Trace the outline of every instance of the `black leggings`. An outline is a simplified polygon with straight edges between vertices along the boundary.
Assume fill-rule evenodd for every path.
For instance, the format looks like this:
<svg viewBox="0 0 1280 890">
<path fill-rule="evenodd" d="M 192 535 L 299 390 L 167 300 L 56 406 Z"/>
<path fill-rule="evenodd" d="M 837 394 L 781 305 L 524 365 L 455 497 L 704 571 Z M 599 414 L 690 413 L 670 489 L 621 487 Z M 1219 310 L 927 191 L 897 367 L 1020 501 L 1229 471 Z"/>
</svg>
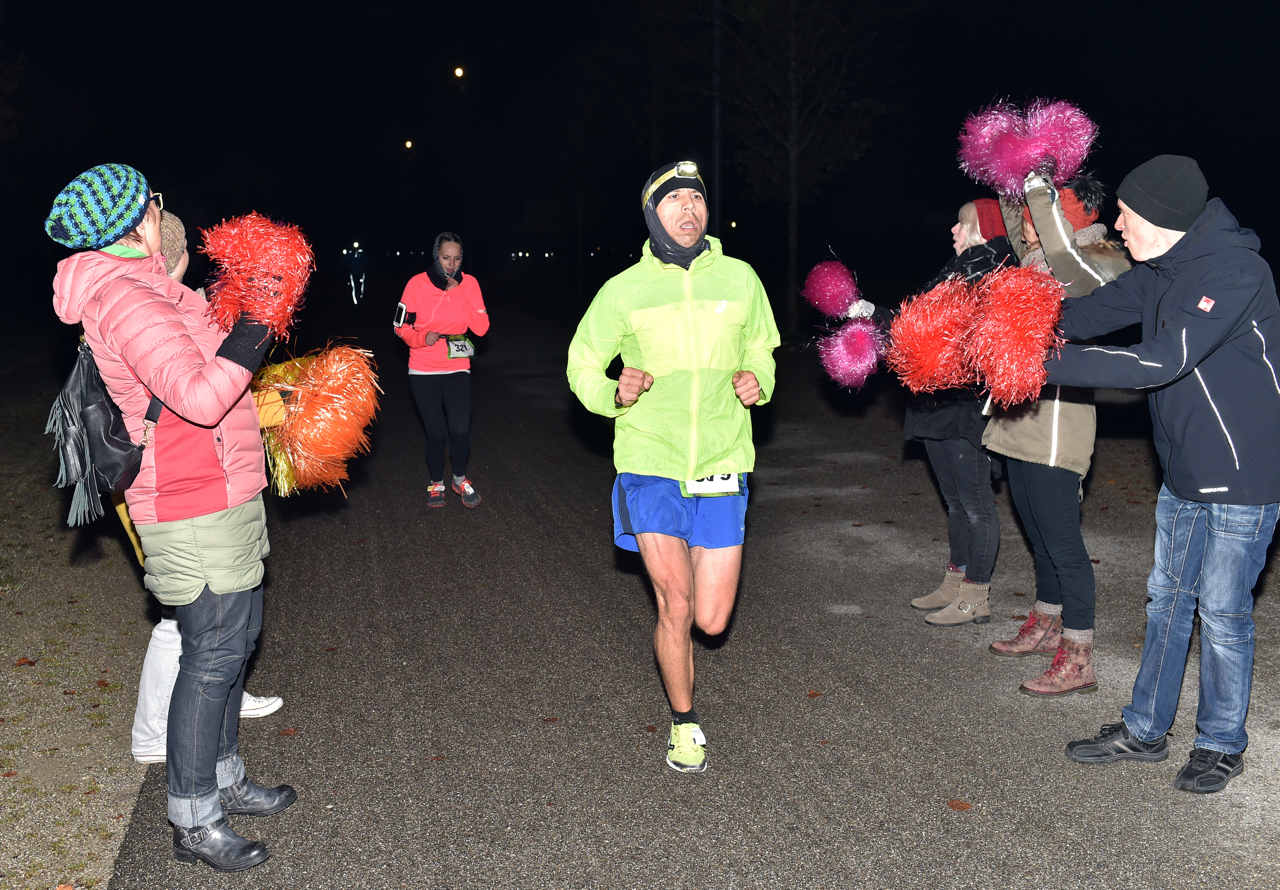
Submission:
<svg viewBox="0 0 1280 890">
<path fill-rule="evenodd" d="M 411 392 L 419 409 L 426 437 L 426 460 L 432 482 L 443 482 L 446 433 L 450 442 L 450 453 L 453 475 L 465 477 L 470 448 L 470 427 L 472 404 L 470 372 L 460 371 L 443 374 L 409 374 Z"/>
<path fill-rule="evenodd" d="M 1069 470 L 1008 458 L 1006 464 L 1010 493 L 1032 546 L 1037 580 L 1037 599 L 1048 604 L 1062 604 L 1063 628 L 1074 630 L 1088 630 L 1094 627 L 1095 599 L 1096 593 L 1094 572 L 1082 537 L 1079 492 L 1081 476 Z"/>
</svg>

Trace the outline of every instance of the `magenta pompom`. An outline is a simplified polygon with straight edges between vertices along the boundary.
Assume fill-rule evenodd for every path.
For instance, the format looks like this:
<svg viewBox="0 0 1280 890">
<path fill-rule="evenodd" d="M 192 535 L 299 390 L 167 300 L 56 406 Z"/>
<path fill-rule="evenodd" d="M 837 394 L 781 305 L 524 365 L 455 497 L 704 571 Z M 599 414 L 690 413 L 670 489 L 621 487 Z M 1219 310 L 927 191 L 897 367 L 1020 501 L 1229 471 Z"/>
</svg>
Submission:
<svg viewBox="0 0 1280 890">
<path fill-rule="evenodd" d="M 988 185 L 1008 200 L 1022 201 L 1025 176 L 1036 170 L 1046 172 L 1059 187 L 1078 173 L 1097 135 L 1097 127 L 1079 108 L 1069 102 L 1038 99 L 1032 102 L 1024 113 L 1008 103 L 998 103 L 968 118 L 959 136 L 960 145 L 959 158 L 961 169 L 975 181 Z"/>
<path fill-rule="evenodd" d="M 812 268 L 807 277 L 802 293 L 806 300 L 825 316 L 832 318 L 842 318 L 846 316 L 851 306 L 861 298 L 853 273 L 841 261 L 829 260 L 819 263 Z"/>
<path fill-rule="evenodd" d="M 835 333 L 819 341 L 817 347 L 820 359 L 828 375 L 838 384 L 844 387 L 860 389 L 876 370 L 885 346 L 885 339 L 878 325 L 869 318 L 851 319 Z"/>
</svg>

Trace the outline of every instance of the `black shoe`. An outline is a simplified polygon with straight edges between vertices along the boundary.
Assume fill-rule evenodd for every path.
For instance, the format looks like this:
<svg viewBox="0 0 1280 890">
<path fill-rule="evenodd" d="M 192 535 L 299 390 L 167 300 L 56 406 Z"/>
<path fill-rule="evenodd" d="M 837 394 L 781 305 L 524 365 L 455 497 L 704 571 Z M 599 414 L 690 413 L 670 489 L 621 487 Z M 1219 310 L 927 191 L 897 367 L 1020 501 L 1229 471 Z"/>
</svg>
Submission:
<svg viewBox="0 0 1280 890">
<path fill-rule="evenodd" d="M 1099 735 L 1092 738 L 1069 742 L 1065 749 L 1066 756 L 1072 760 L 1081 763 L 1108 763 L 1124 760 L 1135 760 L 1145 762 L 1160 762 L 1168 757 L 1168 734 L 1152 742 L 1144 742 L 1132 737 L 1124 721 L 1102 725 Z"/>
<path fill-rule="evenodd" d="M 219 796 L 224 814 L 233 815 L 265 816 L 280 812 L 296 801 L 297 797 L 296 789 L 286 784 L 269 789 L 261 787 L 244 777 L 237 785 L 227 788 L 219 788 Z"/>
<path fill-rule="evenodd" d="M 224 816 L 214 822 L 198 828 L 188 829 L 174 826 L 173 849 L 175 861 L 192 865 L 201 860 L 218 872 L 236 872 L 249 869 L 268 861 L 269 853 L 264 844 L 244 838 L 231 829 Z"/>
<path fill-rule="evenodd" d="M 1229 754 L 1197 747 L 1192 750 L 1188 764 L 1181 769 L 1173 783 L 1175 789 L 1202 794 L 1213 793 L 1223 790 L 1232 779 L 1244 771 L 1243 754 Z"/>
</svg>

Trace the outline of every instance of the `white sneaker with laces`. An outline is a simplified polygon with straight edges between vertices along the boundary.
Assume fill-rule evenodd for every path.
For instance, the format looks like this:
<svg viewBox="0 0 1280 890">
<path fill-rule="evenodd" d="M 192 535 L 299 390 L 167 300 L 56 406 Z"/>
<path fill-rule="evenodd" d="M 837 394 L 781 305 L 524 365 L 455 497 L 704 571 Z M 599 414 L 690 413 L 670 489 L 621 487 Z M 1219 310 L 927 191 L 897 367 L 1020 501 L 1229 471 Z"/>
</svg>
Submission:
<svg viewBox="0 0 1280 890">
<path fill-rule="evenodd" d="M 242 697 L 241 710 L 240 714 L 241 718 L 255 718 L 267 716 L 279 710 L 283 704 L 283 699 L 278 696 L 259 697 L 245 691 Z"/>
</svg>

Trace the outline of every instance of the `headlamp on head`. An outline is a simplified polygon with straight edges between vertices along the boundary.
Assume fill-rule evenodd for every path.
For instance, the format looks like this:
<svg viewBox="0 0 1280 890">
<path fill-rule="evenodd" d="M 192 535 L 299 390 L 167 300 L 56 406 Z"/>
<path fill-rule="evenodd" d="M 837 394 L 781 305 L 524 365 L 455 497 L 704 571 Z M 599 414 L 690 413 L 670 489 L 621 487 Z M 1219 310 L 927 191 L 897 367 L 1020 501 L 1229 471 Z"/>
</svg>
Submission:
<svg viewBox="0 0 1280 890">
<path fill-rule="evenodd" d="M 705 183 L 700 175 L 697 162 L 687 160 L 678 162 L 670 169 L 657 177 L 644 193 L 642 199 L 642 207 L 647 205 L 656 193 L 660 198 L 671 191 L 681 188 L 690 188 L 696 190 L 706 198 L 706 188 Z M 674 179 L 695 179 L 697 184 L 668 184 Z"/>
</svg>

